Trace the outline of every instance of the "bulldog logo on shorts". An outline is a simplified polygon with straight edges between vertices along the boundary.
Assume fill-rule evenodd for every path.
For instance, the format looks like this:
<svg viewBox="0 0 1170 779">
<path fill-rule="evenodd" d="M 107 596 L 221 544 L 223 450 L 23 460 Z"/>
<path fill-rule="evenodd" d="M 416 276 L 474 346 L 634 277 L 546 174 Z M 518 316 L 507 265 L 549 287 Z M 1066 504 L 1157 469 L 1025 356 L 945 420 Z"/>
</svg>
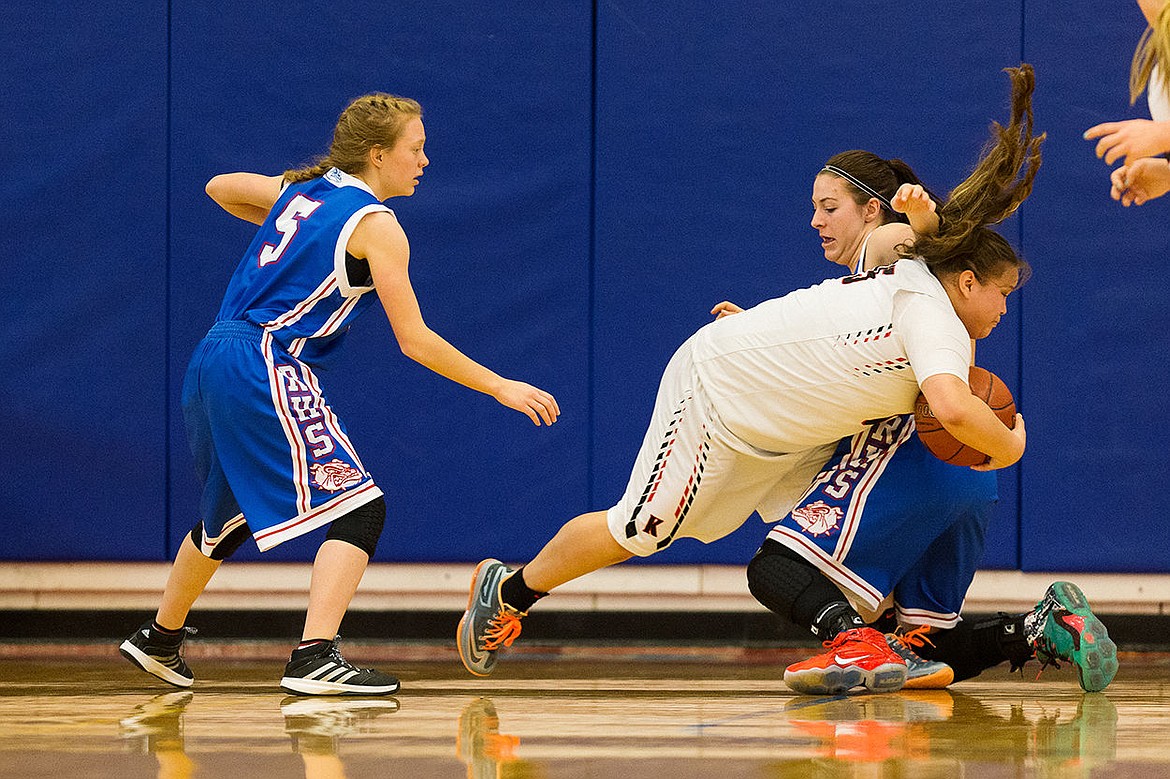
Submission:
<svg viewBox="0 0 1170 779">
<path fill-rule="evenodd" d="M 795 509 L 791 513 L 793 518 L 805 532 L 814 536 L 821 536 L 834 534 L 838 530 L 843 514 L 842 509 L 836 506 L 830 506 L 823 501 L 819 500 Z"/>
<path fill-rule="evenodd" d="M 314 464 L 310 467 L 313 483 L 321 489 L 331 492 L 340 491 L 359 483 L 365 478 L 362 472 L 347 463 L 335 458 L 327 464 Z"/>
</svg>

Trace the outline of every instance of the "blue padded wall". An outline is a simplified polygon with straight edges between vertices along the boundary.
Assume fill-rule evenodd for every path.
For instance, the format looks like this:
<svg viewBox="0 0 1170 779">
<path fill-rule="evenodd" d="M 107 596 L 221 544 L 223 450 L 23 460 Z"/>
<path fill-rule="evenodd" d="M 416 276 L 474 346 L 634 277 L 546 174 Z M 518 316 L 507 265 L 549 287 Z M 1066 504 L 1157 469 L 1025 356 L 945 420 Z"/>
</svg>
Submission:
<svg viewBox="0 0 1170 779">
<path fill-rule="evenodd" d="M 553 428 L 537 428 L 525 417 L 403 358 L 379 306 L 355 324 L 338 366 L 323 378 L 328 398 L 346 423 L 367 467 L 387 494 L 387 527 L 376 560 L 479 560 L 486 554 L 531 555 L 586 499 L 588 236 L 591 10 L 586 3 L 535 11 L 524 3 L 497 3 L 468 12 L 465 3 L 402 2 L 373 25 L 366 3 L 331 3 L 328 35 L 301 40 L 275 30 L 269 10 L 244 4 L 209 12 L 201 3 L 175 2 L 173 14 L 174 167 L 172 252 L 178 260 L 172 284 L 172 378 L 175 404 L 187 357 L 214 317 L 224 287 L 254 229 L 220 211 L 202 192 L 207 177 L 237 168 L 274 174 L 326 152 L 336 117 L 350 98 L 375 90 L 413 96 L 423 104 L 430 162 L 415 196 L 390 201 L 411 241 L 411 278 L 428 324 L 460 349 L 501 374 L 540 386 L 555 394 L 565 415 Z M 178 414 L 170 434 L 175 457 L 170 544 L 173 549 L 194 521 L 198 495 Z M 280 18 L 284 30 L 305 32 L 321 27 L 319 6 L 287 6 Z M 301 540 L 276 548 L 263 559 L 311 559 L 317 544 Z M 259 556 L 249 543 L 240 559 Z"/>
<path fill-rule="evenodd" d="M 5 205 L 6 253 L 0 287 L 4 310 L 0 348 L 0 388 L 11 438 L 0 521 L 0 559 L 156 559 L 166 551 L 161 529 L 166 518 L 165 353 L 166 269 L 166 7 L 130 8 L 120 3 L 97 0 L 69 7 L 36 3 L 6 3 L 0 13 L 0 56 L 5 64 L 5 125 L 0 197 Z"/>
<path fill-rule="evenodd" d="M 809 224 L 811 180 L 827 156 L 852 147 L 904 158 L 935 189 L 946 192 L 964 177 L 1009 99 L 1003 68 L 1026 59 L 1037 66 L 1036 122 L 1050 134 L 1034 196 L 1003 229 L 1037 270 L 977 359 L 1008 381 L 1028 421 L 1029 449 L 1022 465 L 1000 473 L 1001 505 L 989 537 L 984 567 L 1038 570 L 1165 571 L 1158 491 L 1167 462 L 1160 439 L 1166 315 L 1153 275 L 1167 252 L 1166 200 L 1126 210 L 1108 199 L 1108 172 L 1080 133 L 1098 120 L 1146 115 L 1126 101 L 1127 62 L 1144 24 L 1134 3 L 1119 4 L 1103 24 L 1097 3 L 1079 0 L 1052 7 L 1034 2 L 855 4 L 840 9 L 745 0 L 714 10 L 678 0 L 534 4 L 406 0 L 378 15 L 357 2 L 284 4 L 280 16 L 245 4 L 214 7 L 182 0 L 141 11 L 101 0 L 50 7 L 18 1 L 0 8 L 0 48 L 12 72 L 2 184 L 10 217 L 0 381 L 16 443 L 0 518 L 0 560 L 167 559 L 193 522 L 198 492 L 179 412 L 179 388 L 188 357 L 215 315 L 223 288 L 254 229 L 219 210 L 202 192 L 208 177 L 230 169 L 275 173 L 324 153 L 335 118 L 349 98 L 374 89 L 408 94 L 423 102 L 431 163 L 414 198 L 390 201 L 411 239 L 413 281 L 429 324 L 458 347 L 500 373 L 545 387 L 561 401 L 563 420 L 548 430 L 401 357 L 379 310 L 359 321 L 325 389 L 388 498 L 389 518 L 377 560 L 472 562 L 488 555 L 525 560 L 574 514 L 611 505 L 623 488 L 666 360 L 722 298 L 750 305 L 832 274 Z M 682 542 L 651 562 L 745 563 L 765 531 L 751 521 L 717 545 Z M 309 560 L 321 533 L 263 556 L 268 560 Z"/>
<path fill-rule="evenodd" d="M 963 179 L 985 139 L 988 120 L 1005 115 L 1009 91 L 1007 78 L 998 70 L 1019 63 L 1021 13 L 1017 3 L 954 7 L 941 14 L 934 3 L 852 6 L 848 16 L 826 24 L 824 7 L 746 2 L 717 14 L 692 2 L 646 2 L 598 5 L 596 289 L 595 293 L 595 505 L 608 506 L 621 494 L 649 416 L 658 379 L 673 350 L 706 321 L 712 305 L 726 298 L 747 306 L 840 272 L 824 260 L 816 233 L 809 225 L 811 181 L 829 155 L 856 147 L 907 160 L 930 186 L 945 191 Z M 751 519 L 734 537 L 706 547 L 682 541 L 653 560 L 745 562 L 765 534 L 765 525 Z M 1001 476 L 1004 501 L 991 544 L 995 564 L 1015 565 L 1014 473 Z M 1014 320 L 1002 325 L 980 360 L 1011 383 L 1019 370 Z M 979 39 L 977 51 L 964 44 Z"/>
<path fill-rule="evenodd" d="M 1164 520 L 1164 487 L 1167 471 L 1164 388 L 1170 347 L 1166 334 L 1170 322 L 1159 277 L 1170 249 L 1166 199 L 1126 209 L 1109 198 L 1109 167 L 1094 157 L 1094 144 L 1081 139 L 1084 129 L 1102 121 L 1149 116 L 1144 99 L 1129 107 L 1127 81 L 1130 55 L 1146 23 L 1133 2 L 1110 8 L 1107 24 L 1094 3 L 1079 3 L 1071 7 L 1028 4 L 1029 55 L 1044 78 L 1037 90 L 1036 112 L 1049 132 L 1043 169 L 1023 220 L 1025 241 L 1037 267 L 1037 276 L 1027 295 L 1024 353 L 1026 395 L 1031 408 L 1028 451 L 1023 464 L 1023 569 L 1037 570 L 1167 571 L 1165 549 L 1170 543 L 1170 526 Z"/>
</svg>

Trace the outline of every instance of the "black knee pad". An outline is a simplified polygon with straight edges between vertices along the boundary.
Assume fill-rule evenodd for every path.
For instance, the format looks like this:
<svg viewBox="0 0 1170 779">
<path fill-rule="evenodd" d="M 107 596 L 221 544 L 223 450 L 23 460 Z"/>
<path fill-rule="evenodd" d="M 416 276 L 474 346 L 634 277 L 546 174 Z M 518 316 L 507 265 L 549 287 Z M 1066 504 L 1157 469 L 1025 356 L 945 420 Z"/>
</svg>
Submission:
<svg viewBox="0 0 1170 779">
<path fill-rule="evenodd" d="M 773 540 L 767 538 L 749 564 L 747 572 L 749 589 L 759 602 L 772 611 L 804 627 L 809 627 L 827 604 L 844 601 L 842 591 L 814 566 L 795 552 Z"/>
<path fill-rule="evenodd" d="M 202 520 L 190 532 L 191 541 L 202 554 L 210 559 L 220 561 L 228 559 L 250 536 L 250 530 L 244 521 L 229 523 L 229 527 L 216 538 L 208 538 L 205 533 Z"/>
<path fill-rule="evenodd" d="M 327 534 L 327 540 L 340 540 L 357 547 L 372 557 L 375 551 L 384 525 L 386 510 L 384 498 L 379 496 L 333 521 Z"/>
</svg>

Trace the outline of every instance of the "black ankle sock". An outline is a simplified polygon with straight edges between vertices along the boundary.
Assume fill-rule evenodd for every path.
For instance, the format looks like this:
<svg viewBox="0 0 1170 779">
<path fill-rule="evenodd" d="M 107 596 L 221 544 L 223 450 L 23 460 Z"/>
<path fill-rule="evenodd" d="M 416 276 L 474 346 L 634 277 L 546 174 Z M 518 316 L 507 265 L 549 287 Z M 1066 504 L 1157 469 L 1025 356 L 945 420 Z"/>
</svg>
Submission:
<svg viewBox="0 0 1170 779">
<path fill-rule="evenodd" d="M 329 639 L 305 639 L 292 651 L 292 659 L 300 659 L 306 657 L 312 657 L 321 654 L 326 647 L 332 643 Z"/>
<path fill-rule="evenodd" d="M 151 630 L 156 633 L 163 636 L 173 637 L 178 636 L 184 633 L 184 629 L 182 627 L 173 630 L 161 627 L 157 622 L 152 620 L 151 625 Z"/>
<path fill-rule="evenodd" d="M 895 609 L 890 608 L 885 611 L 872 623 L 869 626 L 882 633 L 894 633 L 899 626 L 896 615 Z"/>
<path fill-rule="evenodd" d="M 528 586 L 524 580 L 522 566 L 502 582 L 501 589 L 501 600 L 522 614 L 527 612 L 537 600 L 546 596 L 548 593 L 535 591 Z"/>
<path fill-rule="evenodd" d="M 810 627 L 815 636 L 824 640 L 831 640 L 839 634 L 848 630 L 865 627 L 865 622 L 855 610 L 845 601 L 837 601 L 826 605 L 812 618 Z"/>
<path fill-rule="evenodd" d="M 931 633 L 930 643 L 915 650 L 924 658 L 946 662 L 954 670 L 956 682 L 975 677 L 985 670 L 1009 660 L 1013 671 L 1032 657 L 1032 651 L 1024 635 L 1022 616 L 1012 616 L 1003 613 L 977 623 L 961 622 L 953 629 Z"/>
</svg>

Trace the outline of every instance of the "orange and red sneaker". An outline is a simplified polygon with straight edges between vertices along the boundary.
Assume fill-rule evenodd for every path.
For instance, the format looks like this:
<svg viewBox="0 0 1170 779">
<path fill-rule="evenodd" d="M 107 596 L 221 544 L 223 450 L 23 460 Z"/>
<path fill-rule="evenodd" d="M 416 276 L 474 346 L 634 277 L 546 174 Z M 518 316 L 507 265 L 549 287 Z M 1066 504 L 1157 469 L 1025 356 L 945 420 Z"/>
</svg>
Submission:
<svg viewBox="0 0 1170 779">
<path fill-rule="evenodd" d="M 827 651 L 801 662 L 791 665 L 785 670 L 784 681 L 790 688 L 799 693 L 820 695 L 844 693 L 853 688 L 862 686 L 873 692 L 893 692 L 901 689 L 907 680 L 907 666 L 905 660 L 890 648 L 883 634 L 871 628 L 857 628 L 842 632 L 830 641 L 823 642 Z"/>
</svg>

